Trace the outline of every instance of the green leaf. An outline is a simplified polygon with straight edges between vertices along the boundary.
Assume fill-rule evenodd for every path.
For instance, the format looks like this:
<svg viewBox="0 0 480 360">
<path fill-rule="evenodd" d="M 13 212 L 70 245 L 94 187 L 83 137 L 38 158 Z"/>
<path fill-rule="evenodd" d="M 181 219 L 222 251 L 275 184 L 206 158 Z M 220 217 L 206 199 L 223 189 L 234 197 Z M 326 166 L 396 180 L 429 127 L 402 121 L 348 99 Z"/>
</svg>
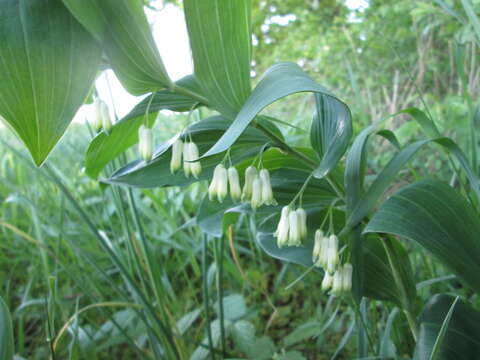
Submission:
<svg viewBox="0 0 480 360">
<path fill-rule="evenodd" d="M 230 198 L 225 199 L 223 203 L 219 203 L 216 201 L 210 201 L 207 195 L 200 205 L 197 215 L 197 224 L 203 232 L 215 237 L 221 237 L 225 230 L 230 224 L 234 224 L 238 218 L 239 214 L 242 210 L 243 205 L 239 204 L 234 204 Z"/>
<path fill-rule="evenodd" d="M 457 303 L 459 299 L 459 296 L 457 296 L 452 304 L 445 317 L 438 334 L 433 347 L 431 353 L 429 360 L 436 360 L 438 357 L 438 355 L 443 344 L 444 338 L 448 329 L 453 312 Z"/>
<path fill-rule="evenodd" d="M 244 103 L 250 93 L 251 32 L 251 0 L 235 1 L 213 0 L 184 0 L 185 14 L 194 63 L 194 73 L 212 106 L 228 118 L 234 118 L 237 113 Z"/>
<path fill-rule="evenodd" d="M 34 0 L 28 1 L 4 0 L 0 14 L 0 46 L 2 50 L 0 56 L 0 114 L 17 134 L 29 150 L 36 164 L 41 165 L 56 144 L 61 138 L 76 112 L 87 96 L 94 80 L 100 61 L 101 52 L 95 41 L 71 15 L 61 2 L 54 0 Z"/>
<path fill-rule="evenodd" d="M 316 150 L 322 160 L 314 173 L 314 177 L 321 178 L 325 176 L 334 168 L 346 151 L 352 134 L 352 122 L 350 110 L 345 104 L 332 97 L 319 93 L 315 95 L 316 109 L 310 133 L 312 147 Z"/>
<path fill-rule="evenodd" d="M 90 0 L 63 0 L 64 3 L 81 24 L 93 35 L 102 46 L 117 76 L 125 88 L 134 95 L 138 95 L 159 90 L 164 87 L 171 87 L 171 82 L 162 61 L 149 27 L 143 8 L 143 1 L 121 0 L 104 0 L 100 1 Z M 86 56 L 79 51 L 81 57 Z"/>
<path fill-rule="evenodd" d="M 14 343 L 12 322 L 11 320 L 10 313 L 7 306 L 0 296 L 0 359 L 8 360 L 12 360 L 14 355 Z"/>
<path fill-rule="evenodd" d="M 446 318 L 450 317 L 436 360 L 470 360 L 477 359 L 480 352 L 480 342 L 477 335 L 480 333 L 480 313 L 472 308 L 469 304 L 460 300 L 455 305 L 456 298 L 444 294 L 434 295 L 425 307 L 420 318 L 420 330 L 414 360 L 430 360 L 437 340 L 444 327 Z"/>
<path fill-rule="evenodd" d="M 477 36 L 477 40 L 480 41 L 480 20 L 476 13 L 475 12 L 474 6 L 470 0 L 461 0 L 462 5 L 469 20 L 469 22 L 473 28 Z"/>
<path fill-rule="evenodd" d="M 134 107 L 126 116 L 116 123 L 112 127 L 108 134 L 104 132 L 99 133 L 90 143 L 85 156 L 85 171 L 91 178 L 97 178 L 102 169 L 112 160 L 118 156 L 127 149 L 138 142 L 138 129 L 145 121 L 152 122 L 160 110 L 169 110 L 179 112 L 189 111 L 193 109 L 197 106 L 198 102 L 185 95 L 180 95 L 168 90 L 162 90 L 147 97 Z M 186 76 L 175 83 L 187 88 L 194 89 L 198 86 L 193 76 Z"/>
<path fill-rule="evenodd" d="M 217 154 L 226 150 L 234 143 L 260 111 L 272 103 L 279 99 L 292 94 L 300 92 L 314 92 L 329 96 L 336 98 L 323 87 L 317 83 L 310 77 L 295 63 L 284 62 L 273 65 L 263 76 L 252 93 L 243 106 L 230 127 L 214 146 L 209 149 L 202 157 L 207 157 Z"/>
<path fill-rule="evenodd" d="M 116 171 L 106 182 L 144 188 L 148 187 L 171 186 L 184 186 L 200 180 L 210 179 L 215 166 L 223 160 L 223 154 L 202 160 L 202 172 L 198 180 L 193 178 L 186 178 L 181 170 L 172 175 L 170 171 L 171 146 L 176 139 L 175 137 L 157 148 L 153 160 L 147 163 L 143 161 L 135 161 Z M 201 152 L 212 145 L 230 125 L 230 121 L 222 116 L 213 116 L 192 125 L 187 131 L 198 146 Z M 270 140 L 258 130 L 251 128 L 245 132 L 239 142 L 231 149 L 230 156 L 233 165 L 234 164 L 258 154 L 263 145 Z"/>
<path fill-rule="evenodd" d="M 406 187 L 388 199 L 375 214 L 366 227 L 364 233 L 388 233 L 415 241 L 429 251 L 478 292 L 480 291 L 480 245 L 478 241 L 478 235 L 480 231 L 480 224 L 478 215 L 469 203 L 451 187 L 441 182 L 434 180 L 425 180 Z"/>
</svg>

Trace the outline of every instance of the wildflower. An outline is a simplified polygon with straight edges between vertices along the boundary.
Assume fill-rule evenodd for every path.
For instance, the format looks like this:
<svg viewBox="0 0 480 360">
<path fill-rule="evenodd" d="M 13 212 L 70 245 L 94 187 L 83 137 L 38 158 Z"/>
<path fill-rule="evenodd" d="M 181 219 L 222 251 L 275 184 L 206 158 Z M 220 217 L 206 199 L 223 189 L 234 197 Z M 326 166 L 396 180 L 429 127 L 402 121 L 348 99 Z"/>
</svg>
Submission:
<svg viewBox="0 0 480 360">
<path fill-rule="evenodd" d="M 231 198 L 235 201 L 239 201 L 241 197 L 242 194 L 240 184 L 239 175 L 237 169 L 234 167 L 229 167 L 228 170 L 228 178 L 230 194 Z"/>
<path fill-rule="evenodd" d="M 184 145 L 183 144 L 182 140 L 178 139 L 173 143 L 172 148 L 172 153 L 170 165 L 170 169 L 172 174 L 176 172 L 181 167 L 182 163 L 182 154 Z"/>
<path fill-rule="evenodd" d="M 99 98 L 96 98 L 93 105 L 94 107 L 92 122 L 93 127 L 99 132 L 102 128 L 107 132 L 112 128 L 112 122 L 108 106 L 104 101 Z"/>
<path fill-rule="evenodd" d="M 299 216 L 297 211 L 291 211 L 289 214 L 289 238 L 288 245 L 293 246 L 297 246 L 301 245 L 301 241 L 300 226 Z"/>
<path fill-rule="evenodd" d="M 199 160 L 198 162 L 199 155 L 198 146 L 193 142 L 189 142 L 184 144 L 183 149 L 183 157 L 184 161 L 183 161 L 185 176 L 188 177 L 192 175 L 197 179 L 200 174 L 202 169 Z"/>
<path fill-rule="evenodd" d="M 312 262 L 317 266 L 322 266 L 319 262 L 322 252 L 322 243 L 324 236 L 324 234 L 322 230 L 318 229 L 315 233 L 314 242 L 314 247 L 312 253 Z"/>
<path fill-rule="evenodd" d="M 138 130 L 138 134 L 139 142 L 138 144 L 140 156 L 144 161 L 150 161 L 152 157 L 153 153 L 153 134 L 151 129 L 143 125 L 141 125 Z"/>
<path fill-rule="evenodd" d="M 255 209 L 261 206 L 263 202 L 262 201 L 262 185 L 260 177 L 256 175 L 253 180 L 252 184 L 251 205 L 252 208 Z"/>
<path fill-rule="evenodd" d="M 306 239 L 307 235 L 307 222 L 306 224 L 307 219 L 307 215 L 304 209 L 303 208 L 299 208 L 295 211 L 297 211 L 297 215 L 299 224 L 299 228 L 300 236 L 301 240 L 302 240 Z"/>
<path fill-rule="evenodd" d="M 332 287 L 332 293 L 336 295 L 340 295 L 342 293 L 343 289 L 343 272 L 341 268 L 335 272 L 333 276 Z"/>
<path fill-rule="evenodd" d="M 250 200 L 252 196 L 252 192 L 253 182 L 255 178 L 257 175 L 257 170 L 254 166 L 250 166 L 246 169 L 245 174 L 245 181 L 242 193 L 242 200 L 245 201 Z"/>
<path fill-rule="evenodd" d="M 290 210 L 289 206 L 285 206 L 282 208 L 280 220 L 275 233 L 274 236 L 277 237 L 277 246 L 280 248 L 287 244 L 288 243 L 289 229 L 289 216 Z"/>
<path fill-rule="evenodd" d="M 263 204 L 268 205 L 276 205 L 277 203 L 273 196 L 273 193 L 270 180 L 270 176 L 268 171 L 267 169 L 263 169 L 260 172 L 259 176 L 260 175 L 262 190 L 262 200 Z"/>
<path fill-rule="evenodd" d="M 346 263 L 343 267 L 342 278 L 342 288 L 344 292 L 350 292 L 352 288 L 352 280 L 353 268 L 351 264 L 350 263 Z"/>
<path fill-rule="evenodd" d="M 225 167 L 221 164 L 219 164 L 215 167 L 211 183 L 210 184 L 208 191 L 209 198 L 211 201 L 216 197 L 218 197 L 218 189 L 222 170 Z"/>
<path fill-rule="evenodd" d="M 334 235 L 333 234 L 329 237 L 328 246 L 326 264 L 327 269 L 330 273 L 334 272 L 337 266 L 339 261 L 338 250 L 338 238 Z"/>
<path fill-rule="evenodd" d="M 217 198 L 219 202 L 223 202 L 224 198 L 227 196 L 228 192 L 228 176 L 226 168 L 221 164 L 219 164 L 218 166 L 217 164 L 218 170 L 216 182 L 216 188 Z"/>
<path fill-rule="evenodd" d="M 327 272 L 325 272 L 324 277 L 322 281 L 321 288 L 323 291 L 327 291 L 328 290 L 332 287 L 333 281 L 333 277 Z"/>
</svg>

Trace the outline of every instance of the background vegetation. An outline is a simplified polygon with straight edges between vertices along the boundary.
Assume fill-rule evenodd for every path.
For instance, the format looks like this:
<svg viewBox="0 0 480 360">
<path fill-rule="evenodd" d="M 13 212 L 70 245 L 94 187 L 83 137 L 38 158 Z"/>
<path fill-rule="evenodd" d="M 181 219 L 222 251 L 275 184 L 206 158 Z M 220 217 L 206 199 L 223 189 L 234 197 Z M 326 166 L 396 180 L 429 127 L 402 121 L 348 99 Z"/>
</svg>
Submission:
<svg viewBox="0 0 480 360">
<path fill-rule="evenodd" d="M 26 359 L 77 359 L 208 358 L 208 343 L 213 343 L 218 359 L 223 350 L 227 358 L 284 359 L 350 359 L 355 357 L 361 344 L 356 336 L 354 311 L 336 298 L 320 291 L 321 276 L 317 272 L 271 258 L 262 251 L 253 238 L 257 227 L 250 214 L 241 215 L 231 236 L 213 238 L 201 232 L 196 225 L 196 215 L 207 186 L 200 182 L 183 188 L 134 189 L 98 183 L 84 174 L 84 154 L 93 135 L 85 124 L 73 124 L 49 159 L 48 167 L 36 168 L 23 148 L 7 129 L 2 128 L 0 148 L 0 292 L 12 314 L 16 355 Z M 286 60 L 298 63 L 320 83 L 330 89 L 351 107 L 355 133 L 379 119 L 405 108 L 418 106 L 431 114 L 442 133 L 454 138 L 465 151 L 473 151 L 471 134 L 480 124 L 479 91 L 480 69 L 478 65 L 480 25 L 475 22 L 459 1 L 369 0 L 362 9 L 352 10 L 341 0 L 256 0 L 253 7 L 254 39 L 252 73 L 254 81 L 273 63 Z M 416 344 L 394 304 L 372 300 L 364 304 L 372 337 L 378 345 L 379 358 L 408 358 Z M 419 296 L 426 301 L 435 293 L 452 293 L 470 299 L 473 305 L 480 306 L 477 295 L 417 245 L 409 242 L 407 246 L 416 279 L 431 279 L 417 284 Z M 297 95 L 269 107 L 267 113 L 295 126 L 281 128 L 297 145 L 305 145 L 309 141 L 303 130 L 308 130 L 314 103 L 311 97 Z M 450 181 L 447 161 L 435 151 L 421 154 L 403 171 L 389 193 L 406 183 L 431 175 Z M 183 129 L 189 120 L 187 115 L 161 115 L 156 124 L 158 140 L 166 140 Z M 387 128 L 395 129 L 398 140 L 402 145 L 419 136 L 419 127 L 401 116 L 387 122 Z M 387 163 L 393 153 L 385 140 L 375 140 L 367 171 L 372 175 Z M 142 300 L 112 263 L 105 245 L 132 275 L 146 298 Z M 151 337 L 150 326 L 158 326 L 166 340 L 174 342 L 179 354 L 165 354 Z M 143 319 L 150 314 L 138 309 L 143 300 L 158 308 L 158 322 L 153 325 Z M 137 158 L 136 148 L 132 148 L 106 169 L 104 175 L 110 174 L 114 167 Z M 73 203 L 79 205 L 103 238 L 103 242 L 93 235 Z M 183 336 L 172 338 L 170 327 L 175 327 Z M 474 11 L 480 12 L 480 1 L 471 1 Z M 226 319 L 226 330 L 219 326 L 219 317 Z M 67 187 L 62 192 L 58 181 Z"/>
</svg>

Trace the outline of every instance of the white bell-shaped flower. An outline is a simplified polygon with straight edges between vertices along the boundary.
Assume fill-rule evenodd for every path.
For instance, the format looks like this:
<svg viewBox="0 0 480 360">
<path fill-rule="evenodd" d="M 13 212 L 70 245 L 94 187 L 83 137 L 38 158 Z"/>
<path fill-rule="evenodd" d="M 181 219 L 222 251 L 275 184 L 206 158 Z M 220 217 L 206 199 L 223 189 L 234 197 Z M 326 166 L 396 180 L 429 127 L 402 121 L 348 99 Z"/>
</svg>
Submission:
<svg viewBox="0 0 480 360">
<path fill-rule="evenodd" d="M 327 254 L 327 270 L 331 273 L 333 273 L 336 269 L 338 265 L 339 261 L 338 246 L 338 237 L 332 234 L 329 238 Z"/>
<path fill-rule="evenodd" d="M 210 201 L 214 201 L 212 200 L 217 197 L 217 194 L 219 174 L 220 170 L 223 165 L 222 164 L 218 164 L 215 168 L 213 174 L 211 182 L 208 189 L 208 196 Z"/>
<path fill-rule="evenodd" d="M 299 224 L 300 234 L 301 240 L 305 240 L 306 239 L 308 230 L 307 229 L 307 216 L 306 212 L 303 208 L 299 208 L 295 211 L 297 211 L 297 213 Z"/>
<path fill-rule="evenodd" d="M 202 169 L 201 164 L 199 160 L 199 150 L 197 146 L 194 142 L 191 142 L 189 147 L 190 157 L 191 161 L 195 161 L 190 164 L 190 170 L 192 174 L 195 178 L 198 178 L 201 173 Z"/>
<path fill-rule="evenodd" d="M 141 158 L 145 161 L 149 161 L 152 159 L 153 151 L 153 133 L 151 129 L 143 125 L 141 125 L 138 130 L 138 135 L 139 143 L 138 141 L 139 154 Z"/>
<path fill-rule="evenodd" d="M 327 291 L 328 290 L 332 287 L 333 281 L 333 276 L 327 272 L 325 272 L 324 277 L 322 281 L 321 288 L 323 291 Z"/>
<path fill-rule="evenodd" d="M 275 199 L 274 200 L 273 192 L 271 184 L 270 177 L 269 173 L 267 169 L 264 169 L 260 170 L 260 177 L 262 185 L 262 200 L 263 204 L 268 205 L 276 205 L 277 203 Z"/>
<path fill-rule="evenodd" d="M 318 229 L 315 233 L 314 240 L 314 245 L 312 253 L 312 262 L 316 265 L 314 266 L 320 267 L 321 265 L 319 262 L 320 257 L 322 250 L 322 241 L 324 237 L 324 234 L 322 230 Z"/>
<path fill-rule="evenodd" d="M 170 170 L 172 174 L 174 173 L 181 168 L 182 164 L 183 142 L 181 139 L 178 139 L 173 143 L 172 148 L 172 152 L 170 166 Z"/>
<path fill-rule="evenodd" d="M 220 164 L 216 166 L 219 167 L 216 184 L 217 191 L 217 198 L 219 202 L 223 202 L 228 193 L 228 174 L 226 168 L 222 165 L 224 164 Z"/>
<path fill-rule="evenodd" d="M 301 244 L 300 224 L 299 217 L 297 211 L 294 210 L 289 213 L 289 238 L 288 245 L 291 246 L 300 246 Z"/>
<path fill-rule="evenodd" d="M 190 144 L 189 142 L 185 142 L 183 146 L 183 166 L 184 172 L 186 177 L 190 177 L 191 173 L 191 159 Z"/>
<path fill-rule="evenodd" d="M 93 123 L 95 128 L 99 130 L 102 128 L 107 132 L 111 129 L 112 125 L 112 121 L 110 113 L 108 106 L 104 101 L 99 98 L 96 98 L 93 105 L 94 106 Z"/>
<path fill-rule="evenodd" d="M 352 288 L 352 281 L 353 267 L 350 263 L 346 263 L 343 267 L 342 272 L 342 288 L 344 292 L 350 292 Z"/>
<path fill-rule="evenodd" d="M 229 167 L 228 170 L 228 179 L 229 185 L 230 195 L 233 201 L 239 201 L 241 198 L 242 193 L 240 184 L 239 175 L 237 169 L 234 167 Z"/>
<path fill-rule="evenodd" d="M 317 262 L 320 267 L 326 268 L 327 266 L 328 258 L 329 238 L 330 237 L 324 236 L 323 236 L 320 241 L 321 243 L 320 247 L 321 249 L 319 257 Z"/>
<path fill-rule="evenodd" d="M 282 208 L 280 220 L 279 222 L 276 230 L 274 236 L 277 237 L 277 246 L 280 248 L 288 244 L 289 236 L 289 216 L 290 210 L 289 206 L 285 206 Z"/>
<path fill-rule="evenodd" d="M 257 174 L 253 180 L 252 185 L 251 205 L 252 209 L 256 209 L 262 205 L 262 185 L 260 177 Z"/>
<path fill-rule="evenodd" d="M 342 269 L 338 269 L 334 274 L 333 276 L 332 287 L 332 293 L 336 295 L 340 295 L 342 293 L 343 289 L 343 273 Z"/>
<path fill-rule="evenodd" d="M 254 179 L 256 178 L 258 173 L 256 167 L 251 165 L 251 166 L 247 167 L 246 171 L 245 172 L 245 181 L 242 193 L 242 201 L 247 201 L 251 200 L 252 196 L 253 184 Z"/>
</svg>

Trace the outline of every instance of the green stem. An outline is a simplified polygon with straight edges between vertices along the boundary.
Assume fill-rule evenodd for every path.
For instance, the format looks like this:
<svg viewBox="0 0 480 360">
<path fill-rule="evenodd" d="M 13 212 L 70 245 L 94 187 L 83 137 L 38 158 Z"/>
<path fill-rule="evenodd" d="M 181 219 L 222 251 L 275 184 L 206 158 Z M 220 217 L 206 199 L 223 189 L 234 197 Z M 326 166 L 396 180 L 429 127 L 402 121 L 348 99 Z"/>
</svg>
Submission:
<svg viewBox="0 0 480 360">
<path fill-rule="evenodd" d="M 224 238 L 223 235 L 220 239 L 220 246 L 219 253 L 217 257 L 218 269 L 218 277 L 217 286 L 219 306 L 220 330 L 221 336 L 221 340 L 222 352 L 224 359 L 226 356 L 226 337 L 225 332 L 224 309 L 224 305 L 223 298 L 224 298 L 222 282 L 223 278 L 224 266 Z"/>
<path fill-rule="evenodd" d="M 209 347 L 210 354 L 211 360 L 215 360 L 213 342 L 211 330 L 210 317 L 209 301 L 208 288 L 208 282 L 207 275 L 208 271 L 207 266 L 207 237 L 205 234 L 203 237 L 203 252 L 202 261 L 203 283 L 203 288 L 204 308 L 206 320 L 207 328 L 207 335 Z"/>
<path fill-rule="evenodd" d="M 173 84 L 172 91 L 178 94 L 184 95 L 189 97 L 207 106 L 210 106 L 208 99 L 197 93 L 191 90 L 179 85 L 175 84 Z"/>
</svg>

